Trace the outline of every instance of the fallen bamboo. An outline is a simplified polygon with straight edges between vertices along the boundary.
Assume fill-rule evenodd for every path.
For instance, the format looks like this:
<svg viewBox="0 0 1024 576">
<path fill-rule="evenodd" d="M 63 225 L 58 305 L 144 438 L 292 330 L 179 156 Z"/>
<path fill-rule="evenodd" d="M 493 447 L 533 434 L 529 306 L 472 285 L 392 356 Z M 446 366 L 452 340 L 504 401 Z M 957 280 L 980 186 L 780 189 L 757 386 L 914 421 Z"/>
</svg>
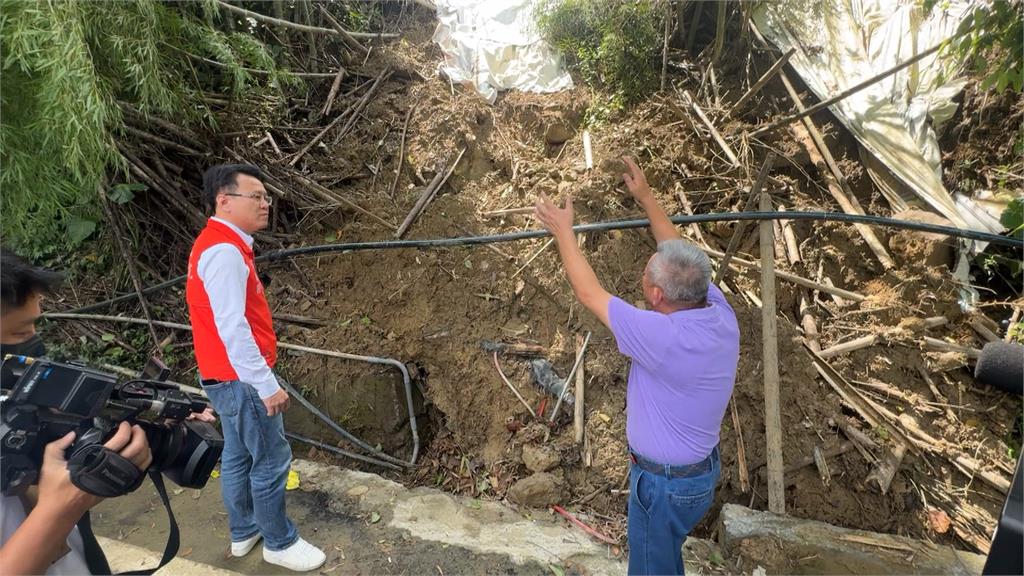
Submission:
<svg viewBox="0 0 1024 576">
<path fill-rule="evenodd" d="M 398 164 L 396 170 L 395 177 L 390 188 L 389 195 L 393 200 L 394 198 L 404 165 L 405 151 L 407 133 L 410 120 L 413 113 L 416 108 L 416 104 L 413 104 L 408 110 L 404 119 L 401 137 Z"/>
<path fill-rule="evenodd" d="M 677 181 L 676 186 L 676 190 L 677 196 L 683 209 L 687 215 L 692 215 L 694 214 L 692 206 L 683 189 Z M 703 246 L 707 247 L 711 246 L 704 237 L 700 228 L 696 223 L 691 223 L 687 225 L 687 227 L 693 237 L 699 241 Z"/>
<path fill-rule="evenodd" d="M 731 398 L 729 402 L 733 427 L 735 431 L 737 448 L 737 463 L 740 488 L 741 493 L 747 494 L 750 490 L 750 481 L 744 441 L 742 432 L 741 423 L 735 403 L 735 399 Z"/>
<path fill-rule="evenodd" d="M 735 153 L 695 101 L 687 90 L 683 90 L 682 94 L 687 103 L 709 130 L 713 138 L 726 155 L 735 168 L 741 165 Z"/>
<path fill-rule="evenodd" d="M 617 545 L 620 543 L 604 535 L 581 521 L 558 505 L 553 505 L 552 509 L 589 534 L 606 543 L 612 545 Z"/>
<path fill-rule="evenodd" d="M 498 352 L 494 351 L 492 356 L 494 365 L 497 370 L 500 377 L 505 384 L 513 393 L 518 400 L 523 404 L 534 419 L 537 419 L 537 414 L 517 389 L 508 379 L 503 372 L 498 361 Z"/>
<path fill-rule="evenodd" d="M 434 180 L 428 186 L 421 195 L 416 204 L 396 232 L 395 237 L 399 238 L 405 233 L 415 220 L 426 207 L 430 203 L 447 181 L 456 168 L 467 149 L 464 147 L 459 153 L 452 164 L 446 171 L 442 171 L 437 174 L 444 174 L 439 182 L 436 175 Z M 437 182 L 436 186 L 433 182 Z"/>
<path fill-rule="evenodd" d="M 881 338 L 877 335 L 873 334 L 862 337 L 840 344 L 833 346 L 818 353 L 821 358 L 830 358 L 842 354 L 847 353 L 869 347 L 875 345 Z"/>
<path fill-rule="evenodd" d="M 505 217 L 503 216 L 522 214 L 532 214 L 536 208 L 532 207 L 511 208 L 484 212 L 480 213 L 481 217 L 486 218 Z"/>
<path fill-rule="evenodd" d="M 551 238 L 546 242 L 531 256 L 527 260 L 520 268 L 515 271 L 511 278 L 515 278 L 524 271 L 527 267 L 553 244 L 555 239 Z"/>
<path fill-rule="evenodd" d="M 730 262 L 738 249 L 741 241 L 747 229 L 747 222 L 737 222 L 736 227 L 720 263 L 716 274 L 712 282 L 717 285 L 721 283 L 728 271 Z M 769 152 L 762 164 L 743 209 L 743 211 L 750 211 L 760 198 L 761 190 L 775 159 L 775 152 Z"/>
<path fill-rule="evenodd" d="M 994 342 L 1002 339 L 994 332 L 977 316 L 972 316 L 969 321 L 972 328 L 987 342 Z"/>
<path fill-rule="evenodd" d="M 444 167 L 438 170 L 431 182 L 423 189 L 413 206 L 395 233 L 395 238 L 399 238 L 405 233 L 424 206 L 436 187 L 440 182 L 444 175 Z"/>
<path fill-rule="evenodd" d="M 776 271 L 775 275 L 779 278 L 798 285 L 823 292 L 840 296 L 851 301 L 860 302 L 867 300 L 865 296 L 832 286 L 827 286 L 787 272 L 781 271 Z M 730 266 L 738 268 L 739 266 L 755 269 L 760 269 L 760 264 L 734 257 L 730 261 Z M 724 253 L 710 248 L 704 249 L 708 254 L 720 258 L 724 256 Z"/>
<path fill-rule="evenodd" d="M 814 445 L 812 456 L 820 478 L 824 486 L 828 487 L 830 484 L 831 474 L 826 460 L 823 455 L 819 446 Z"/>
<path fill-rule="evenodd" d="M 348 122 L 341 130 L 336 138 L 342 138 L 349 132 L 376 91 L 382 82 L 392 74 L 389 70 L 385 70 L 376 76 L 373 82 L 357 103 L 353 107 L 341 114 L 322 130 L 296 154 L 291 159 L 287 164 L 289 167 L 293 167 L 309 150 L 323 139 L 330 130 L 334 128 L 341 120 L 347 118 Z"/>
<path fill-rule="evenodd" d="M 102 208 L 112 229 L 118 247 L 127 266 L 129 274 L 153 342 L 153 349 L 156 354 L 160 354 L 160 341 L 157 335 L 150 312 L 148 303 L 143 293 L 143 288 L 140 276 L 135 261 L 126 244 L 119 221 L 111 206 L 104 187 L 100 184 L 97 188 Z"/>
<path fill-rule="evenodd" d="M 894 448 L 886 450 L 884 455 L 878 462 L 866 478 L 865 483 L 877 486 L 882 494 L 887 494 L 893 480 L 903 461 L 906 450 L 906 444 L 898 443 Z"/>
<path fill-rule="evenodd" d="M 748 100 L 762 89 L 783 67 L 789 60 L 796 50 L 795 48 L 791 48 L 778 59 L 740 98 L 732 107 L 733 111 L 737 110 Z"/>
<path fill-rule="evenodd" d="M 784 466 L 782 448 L 781 412 L 779 390 L 778 354 L 774 259 L 773 224 L 769 221 L 762 221 L 759 225 L 760 239 L 761 267 L 762 333 L 766 440 L 769 510 L 779 514 L 785 514 Z M 761 192 L 760 209 L 764 211 L 771 211 L 772 207 L 770 197 L 766 192 Z M 770 163 L 767 159 L 765 165 Z"/>
<path fill-rule="evenodd" d="M 937 386 L 925 367 L 919 363 L 916 367 L 919 373 L 925 381 L 937 403 L 945 404 L 944 410 L 948 420 L 952 423 L 957 420 L 955 415 L 948 404 L 948 399 L 938 390 Z"/>
<path fill-rule="evenodd" d="M 306 25 L 265 15 L 257 12 L 250 11 L 245 9 L 228 3 L 222 0 L 216 0 L 219 5 L 228 10 L 248 18 L 265 23 L 307 32 L 329 35 L 342 36 L 338 30 Z M 370 33 L 348 32 L 348 34 L 354 38 L 362 38 L 366 39 L 381 38 L 393 38 L 399 35 L 391 33 Z"/>
<path fill-rule="evenodd" d="M 810 118 L 802 118 L 803 130 L 798 126 L 793 127 L 794 132 L 803 145 L 812 161 L 825 181 L 827 190 L 847 214 L 866 215 L 826 144 L 820 132 Z M 855 228 L 864 239 L 869 248 L 875 255 L 886 270 L 896 266 L 891 256 L 871 228 L 864 224 L 854 224 Z M 784 72 L 779 76 L 798 111 L 803 109 L 803 103 Z"/>
<path fill-rule="evenodd" d="M 914 64 L 924 58 L 938 51 L 947 41 L 944 41 L 910 58 L 905 61 L 847 89 L 834 96 L 795 114 L 783 118 L 750 133 L 751 137 L 759 135 L 789 124 L 802 118 L 809 116 L 846 98 Z"/>
<path fill-rule="evenodd" d="M 591 338 L 592 333 L 588 331 L 577 355 L 576 361 L 562 385 L 562 387 L 556 403 L 549 418 L 549 423 L 553 423 L 558 414 L 561 405 L 564 399 L 566 390 L 576 371 L 580 368 L 583 363 L 584 358 L 584 354 Z"/>
<path fill-rule="evenodd" d="M 341 25 L 330 13 L 323 4 L 318 6 L 324 16 L 342 38 L 346 44 L 365 56 L 369 54 L 369 50 L 364 46 L 348 31 L 344 29 Z"/>
<path fill-rule="evenodd" d="M 970 358 L 975 359 L 980 358 L 981 351 L 977 349 L 949 343 L 939 339 L 927 336 L 921 337 L 925 347 L 933 351 L 946 352 L 954 352 L 963 354 Z"/>
<path fill-rule="evenodd" d="M 354 210 L 370 217 L 380 223 L 393 230 L 396 228 L 395 225 L 387 221 L 375 214 L 363 208 L 354 202 L 333 193 L 323 186 L 316 182 L 305 177 L 297 172 L 290 171 L 289 174 L 315 194 L 325 200 L 332 203 L 341 204 L 348 206 Z"/>
<path fill-rule="evenodd" d="M 574 424 L 574 436 L 576 444 L 581 444 L 584 438 L 585 426 L 584 396 L 585 392 L 585 383 L 584 366 L 581 364 L 579 369 L 576 374 L 575 385 Z M 583 352 L 583 337 L 577 333 L 575 340 L 577 351 L 577 361 L 581 360 Z"/>
<path fill-rule="evenodd" d="M 331 109 L 340 89 L 341 84 L 346 72 L 345 67 L 339 66 L 325 102 L 325 104 L 321 115 L 325 117 L 330 115 Z"/>
</svg>

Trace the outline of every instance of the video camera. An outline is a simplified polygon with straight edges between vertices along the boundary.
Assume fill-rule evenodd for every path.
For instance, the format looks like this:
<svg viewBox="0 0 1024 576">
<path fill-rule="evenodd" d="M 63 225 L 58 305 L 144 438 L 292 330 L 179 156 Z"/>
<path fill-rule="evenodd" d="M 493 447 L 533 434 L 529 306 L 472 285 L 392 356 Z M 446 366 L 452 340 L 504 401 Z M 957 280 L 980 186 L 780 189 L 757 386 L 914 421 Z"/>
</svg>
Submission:
<svg viewBox="0 0 1024 576">
<path fill-rule="evenodd" d="M 183 390 L 180 385 L 166 381 L 169 371 L 157 361 L 151 360 L 139 378 L 119 382 L 118 376 L 74 363 L 62 363 L 40 358 L 8 356 L 0 367 L 0 446 L 0 491 L 5 496 L 18 493 L 37 482 L 45 446 L 72 431 L 76 432 L 75 441 L 67 452 L 73 482 L 82 489 L 100 496 L 115 496 L 135 490 L 145 476 L 134 469 L 117 468 L 105 465 L 109 455 L 102 447 L 123 420 L 144 429 L 153 457 L 150 470 L 157 470 L 182 487 L 203 488 L 222 453 L 224 441 L 220 433 L 207 422 L 187 419 L 191 413 L 202 413 L 210 404 L 201 395 Z"/>
</svg>

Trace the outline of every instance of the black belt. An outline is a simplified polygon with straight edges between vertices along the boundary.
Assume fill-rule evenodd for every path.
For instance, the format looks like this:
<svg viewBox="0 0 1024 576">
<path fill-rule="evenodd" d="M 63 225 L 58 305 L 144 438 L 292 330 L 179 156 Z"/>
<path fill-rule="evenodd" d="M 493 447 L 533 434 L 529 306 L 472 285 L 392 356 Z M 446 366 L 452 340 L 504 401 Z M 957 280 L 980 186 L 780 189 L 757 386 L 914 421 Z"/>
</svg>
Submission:
<svg viewBox="0 0 1024 576">
<path fill-rule="evenodd" d="M 226 381 L 222 381 L 214 379 L 205 379 L 201 380 L 201 385 L 205 387 L 206 386 L 211 386 L 223 383 Z"/>
<path fill-rule="evenodd" d="M 682 465 L 668 465 L 659 463 L 646 458 L 638 454 L 630 448 L 630 460 L 644 471 L 670 478 L 682 478 L 698 476 L 712 471 L 713 467 L 713 458 L 718 456 L 718 447 L 716 446 L 708 456 L 703 460 L 694 464 Z"/>
</svg>

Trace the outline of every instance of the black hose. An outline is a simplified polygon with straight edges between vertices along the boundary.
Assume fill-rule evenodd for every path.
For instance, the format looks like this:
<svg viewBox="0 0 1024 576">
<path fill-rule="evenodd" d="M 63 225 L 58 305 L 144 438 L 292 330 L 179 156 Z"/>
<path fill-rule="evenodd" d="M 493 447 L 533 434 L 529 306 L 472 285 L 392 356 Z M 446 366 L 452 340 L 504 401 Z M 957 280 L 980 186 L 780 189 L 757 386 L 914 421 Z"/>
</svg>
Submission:
<svg viewBox="0 0 1024 576">
<path fill-rule="evenodd" d="M 812 220 L 857 223 L 926 232 L 1024 249 L 1024 240 L 974 230 L 874 216 L 827 212 L 787 212 L 757 212 L 713 213 L 690 215 L 676 215 L 669 219 L 675 224 L 683 224 L 730 221 L 791 220 Z M 334 252 L 346 252 L 373 250 L 469 246 L 545 237 L 551 234 L 545 230 L 529 230 L 515 233 L 466 237 L 414 240 L 393 240 L 327 244 L 272 251 L 257 257 L 256 261 L 277 261 L 295 257 Z M 589 232 L 641 228 L 649 226 L 649 219 L 633 219 L 574 225 L 575 232 Z M 76 313 L 83 313 L 137 298 L 137 294 L 128 294 L 68 311 Z M 146 295 L 180 284 L 187 278 L 183 275 L 145 289 L 141 292 Z"/>
</svg>

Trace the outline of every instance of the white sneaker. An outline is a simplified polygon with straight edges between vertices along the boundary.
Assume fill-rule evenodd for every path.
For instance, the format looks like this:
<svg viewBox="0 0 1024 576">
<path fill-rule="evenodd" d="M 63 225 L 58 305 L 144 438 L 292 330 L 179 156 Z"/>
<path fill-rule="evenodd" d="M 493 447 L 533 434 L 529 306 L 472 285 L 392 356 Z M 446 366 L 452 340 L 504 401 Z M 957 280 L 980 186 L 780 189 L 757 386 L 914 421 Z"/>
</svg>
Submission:
<svg viewBox="0 0 1024 576">
<path fill-rule="evenodd" d="M 284 567 L 293 571 L 302 572 L 314 570 L 322 566 L 326 560 L 325 553 L 300 537 L 295 543 L 285 549 L 277 551 L 271 551 L 263 548 L 263 557 L 266 562 Z"/>
<path fill-rule="evenodd" d="M 242 557 L 248 554 L 262 538 L 261 534 L 257 533 L 257 534 L 245 540 L 231 543 L 231 555 L 234 557 Z"/>
</svg>

